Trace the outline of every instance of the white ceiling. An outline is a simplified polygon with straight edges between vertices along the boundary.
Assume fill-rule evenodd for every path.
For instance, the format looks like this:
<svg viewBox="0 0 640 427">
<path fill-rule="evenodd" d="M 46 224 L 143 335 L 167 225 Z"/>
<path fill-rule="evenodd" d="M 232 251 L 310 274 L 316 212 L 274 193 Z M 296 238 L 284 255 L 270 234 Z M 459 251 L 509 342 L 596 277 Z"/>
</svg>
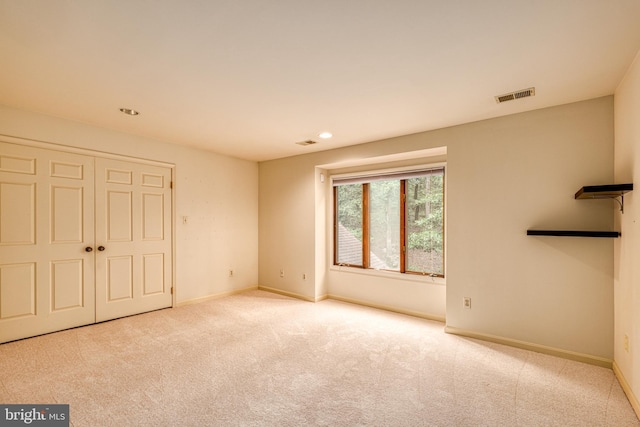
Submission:
<svg viewBox="0 0 640 427">
<path fill-rule="evenodd" d="M 640 0 L 275 0 L 0 0 L 0 104 L 62 117 L 120 131 L 259 161 L 345 146 L 612 94 L 640 48 Z M 534 86 L 537 96 L 498 105 L 493 96 Z M 142 113 L 134 118 L 120 113 L 119 107 L 135 108 Z M 304 148 L 294 143 L 310 138 L 319 142 Z M 322 141 L 316 136 L 327 129 L 336 136 Z"/>
</svg>

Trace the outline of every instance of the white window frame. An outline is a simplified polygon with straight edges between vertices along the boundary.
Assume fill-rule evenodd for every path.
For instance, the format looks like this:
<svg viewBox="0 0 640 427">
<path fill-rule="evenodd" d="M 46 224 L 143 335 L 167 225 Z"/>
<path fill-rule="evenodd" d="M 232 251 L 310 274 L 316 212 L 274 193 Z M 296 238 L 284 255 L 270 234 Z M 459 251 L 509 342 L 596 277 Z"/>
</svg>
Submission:
<svg viewBox="0 0 640 427">
<path fill-rule="evenodd" d="M 332 271 L 336 271 L 390 278 L 390 279 L 433 283 L 446 285 L 447 269 L 446 249 L 447 247 L 447 177 L 447 162 L 435 162 L 401 167 L 377 169 L 370 169 L 358 168 L 358 171 L 343 173 L 339 173 L 330 174 L 329 179 L 329 190 L 331 194 L 330 201 L 330 220 L 331 228 L 329 268 Z M 371 182 L 370 178 L 382 176 L 387 176 L 392 177 L 394 174 L 400 176 L 414 172 L 425 171 L 439 168 L 443 168 L 445 177 L 444 192 L 444 210 L 443 214 L 444 238 L 444 277 L 434 277 L 427 274 L 411 273 L 403 273 L 395 271 L 383 270 L 336 264 L 334 262 L 335 256 L 334 251 L 337 246 L 334 220 L 335 202 L 333 195 L 334 187 L 334 181 L 340 181 L 353 180 L 353 183 L 359 182 Z"/>
</svg>

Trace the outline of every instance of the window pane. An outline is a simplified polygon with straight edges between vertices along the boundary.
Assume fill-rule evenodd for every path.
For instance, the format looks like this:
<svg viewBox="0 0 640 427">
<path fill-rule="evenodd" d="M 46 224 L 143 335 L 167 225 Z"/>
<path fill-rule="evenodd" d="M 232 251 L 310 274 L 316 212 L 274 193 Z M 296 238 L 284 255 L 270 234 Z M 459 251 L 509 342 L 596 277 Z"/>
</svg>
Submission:
<svg viewBox="0 0 640 427">
<path fill-rule="evenodd" d="M 400 180 L 387 180 L 385 181 L 377 181 L 370 183 L 369 192 L 369 246 L 370 250 L 369 267 L 374 269 L 399 270 L 400 266 Z"/>
<path fill-rule="evenodd" d="M 362 184 L 351 184 L 336 187 L 337 193 L 336 201 L 338 226 L 336 247 L 337 253 L 336 257 L 337 263 L 361 266 L 363 265 L 363 247 L 362 243 L 363 229 L 363 211 L 362 207 L 363 193 L 363 188 Z"/>
<path fill-rule="evenodd" d="M 443 248 L 444 237 L 443 216 L 443 173 L 437 173 L 422 177 L 407 179 L 406 184 L 406 229 L 407 249 L 406 270 L 415 272 L 432 273 L 440 275 L 444 275 Z"/>
</svg>

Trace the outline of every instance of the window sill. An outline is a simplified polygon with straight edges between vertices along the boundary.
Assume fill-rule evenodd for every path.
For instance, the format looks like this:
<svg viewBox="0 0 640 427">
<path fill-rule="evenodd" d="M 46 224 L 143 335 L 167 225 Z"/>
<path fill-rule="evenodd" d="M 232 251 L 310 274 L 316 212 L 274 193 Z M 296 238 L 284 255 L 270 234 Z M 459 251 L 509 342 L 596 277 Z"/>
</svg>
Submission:
<svg viewBox="0 0 640 427">
<path fill-rule="evenodd" d="M 408 274 L 390 271 L 370 269 L 366 269 L 354 267 L 333 265 L 328 270 L 343 273 L 347 273 L 371 276 L 395 280 L 441 285 L 446 285 L 446 278 L 425 276 L 416 274 Z"/>
</svg>

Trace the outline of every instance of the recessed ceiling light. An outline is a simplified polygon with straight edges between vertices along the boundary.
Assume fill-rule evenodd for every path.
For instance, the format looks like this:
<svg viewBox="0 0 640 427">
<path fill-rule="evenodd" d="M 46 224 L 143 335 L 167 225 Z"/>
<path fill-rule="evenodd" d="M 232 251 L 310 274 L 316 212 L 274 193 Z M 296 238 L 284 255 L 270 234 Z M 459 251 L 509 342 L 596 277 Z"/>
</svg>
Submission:
<svg viewBox="0 0 640 427">
<path fill-rule="evenodd" d="M 323 139 L 328 139 L 332 137 L 333 136 L 332 133 L 328 132 L 323 132 L 318 135 L 318 136 Z"/>
<path fill-rule="evenodd" d="M 132 109 L 126 108 L 120 108 L 119 110 L 123 113 L 128 115 L 135 116 L 141 114 L 137 111 Z"/>
</svg>

